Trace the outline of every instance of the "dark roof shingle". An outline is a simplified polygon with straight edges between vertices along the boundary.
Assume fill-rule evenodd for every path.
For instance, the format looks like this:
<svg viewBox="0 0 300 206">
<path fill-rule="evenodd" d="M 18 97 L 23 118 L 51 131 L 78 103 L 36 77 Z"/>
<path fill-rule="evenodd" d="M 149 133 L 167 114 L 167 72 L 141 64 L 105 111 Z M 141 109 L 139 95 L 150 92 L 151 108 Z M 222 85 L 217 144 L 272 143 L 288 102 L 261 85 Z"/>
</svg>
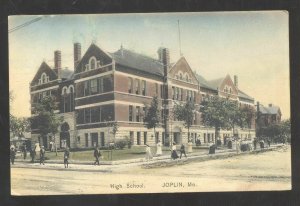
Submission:
<svg viewBox="0 0 300 206">
<path fill-rule="evenodd" d="M 143 72 L 145 72 L 161 76 L 163 76 L 163 67 L 162 63 L 157 60 L 147 56 L 140 54 L 134 52 L 126 49 L 121 49 L 119 50 L 110 54 L 117 64 L 119 64 L 128 67 L 140 70 Z"/>
</svg>

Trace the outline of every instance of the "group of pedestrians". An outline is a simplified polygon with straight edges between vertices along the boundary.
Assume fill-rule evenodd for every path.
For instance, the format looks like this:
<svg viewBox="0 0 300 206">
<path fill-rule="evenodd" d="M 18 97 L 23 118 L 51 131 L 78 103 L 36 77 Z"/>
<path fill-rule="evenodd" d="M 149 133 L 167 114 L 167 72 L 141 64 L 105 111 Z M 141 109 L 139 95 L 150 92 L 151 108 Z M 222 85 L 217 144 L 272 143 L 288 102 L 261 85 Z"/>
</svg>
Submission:
<svg viewBox="0 0 300 206">
<path fill-rule="evenodd" d="M 180 150 L 180 156 L 178 155 L 177 150 L 176 144 L 175 141 L 172 145 L 171 152 L 171 159 L 175 160 L 176 159 L 180 158 L 180 160 L 183 155 L 187 158 L 187 157 L 184 144 L 181 145 Z M 147 143 L 146 145 L 146 160 L 148 161 L 152 159 L 153 157 L 151 150 L 151 148 Z M 161 156 L 162 154 L 162 145 L 160 141 L 161 140 L 159 140 L 156 146 L 156 156 Z"/>
</svg>

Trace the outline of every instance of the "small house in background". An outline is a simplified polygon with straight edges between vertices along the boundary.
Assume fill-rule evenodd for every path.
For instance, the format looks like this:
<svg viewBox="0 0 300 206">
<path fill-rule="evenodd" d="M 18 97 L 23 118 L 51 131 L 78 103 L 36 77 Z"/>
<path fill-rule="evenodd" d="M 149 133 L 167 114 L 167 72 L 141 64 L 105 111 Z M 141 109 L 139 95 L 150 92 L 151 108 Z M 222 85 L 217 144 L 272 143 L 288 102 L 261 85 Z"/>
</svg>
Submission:
<svg viewBox="0 0 300 206">
<path fill-rule="evenodd" d="M 257 115 L 258 113 L 257 120 L 257 128 L 261 128 L 270 126 L 271 125 L 276 124 L 281 122 L 281 118 L 282 114 L 280 109 L 281 108 L 270 103 L 268 106 L 264 106 L 258 102 L 257 103 Z"/>
</svg>

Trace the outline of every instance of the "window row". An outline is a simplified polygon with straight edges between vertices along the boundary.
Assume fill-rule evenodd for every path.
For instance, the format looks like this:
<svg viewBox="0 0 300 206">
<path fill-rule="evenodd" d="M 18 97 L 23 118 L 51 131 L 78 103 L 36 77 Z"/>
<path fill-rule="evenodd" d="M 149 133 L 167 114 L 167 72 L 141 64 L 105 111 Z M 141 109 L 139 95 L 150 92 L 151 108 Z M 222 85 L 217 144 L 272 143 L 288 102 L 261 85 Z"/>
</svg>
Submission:
<svg viewBox="0 0 300 206">
<path fill-rule="evenodd" d="M 114 106 L 112 105 L 102 105 L 104 106 L 100 106 L 94 107 L 81 109 L 77 111 L 77 124 L 81 124 L 94 123 L 101 122 L 114 121 Z"/>
<path fill-rule="evenodd" d="M 130 77 L 128 79 L 128 93 L 130 93 L 146 96 L 146 81 L 144 80 L 134 79 Z"/>
<path fill-rule="evenodd" d="M 66 93 L 61 96 L 61 112 L 63 113 L 70 112 L 74 111 L 74 93 L 70 93 L 68 94 Z"/>
<path fill-rule="evenodd" d="M 173 100 L 186 101 L 194 101 L 195 103 L 196 99 L 196 92 L 194 91 L 189 90 L 185 90 L 181 88 L 176 87 L 172 87 L 172 98 Z M 184 95 L 185 93 L 185 97 L 184 99 Z"/>
<path fill-rule="evenodd" d="M 97 94 L 113 91 L 113 80 L 112 75 L 108 75 L 110 76 L 106 76 L 93 79 L 78 83 L 76 86 L 77 97 L 87 96 Z"/>
<path fill-rule="evenodd" d="M 143 122 L 143 118 L 146 113 L 146 108 L 144 107 L 137 106 L 135 107 L 131 105 L 129 105 L 129 115 L 128 115 L 130 123 L 131 122 Z"/>
<path fill-rule="evenodd" d="M 39 93 L 33 94 L 31 95 L 31 99 L 32 103 L 40 103 L 43 98 L 47 96 L 56 96 L 57 92 L 54 90 L 46 90 L 48 91 L 44 91 Z"/>
</svg>

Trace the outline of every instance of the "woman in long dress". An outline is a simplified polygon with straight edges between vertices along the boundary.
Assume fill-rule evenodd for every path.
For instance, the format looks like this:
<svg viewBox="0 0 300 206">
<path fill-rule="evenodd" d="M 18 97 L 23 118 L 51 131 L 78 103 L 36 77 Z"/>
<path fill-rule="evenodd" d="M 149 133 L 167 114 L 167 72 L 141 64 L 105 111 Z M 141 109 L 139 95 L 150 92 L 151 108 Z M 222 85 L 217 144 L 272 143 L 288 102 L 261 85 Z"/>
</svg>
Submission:
<svg viewBox="0 0 300 206">
<path fill-rule="evenodd" d="M 161 140 L 158 140 L 156 154 L 156 156 L 161 156 L 162 154 L 162 145 L 160 141 Z"/>
<path fill-rule="evenodd" d="M 151 151 L 151 150 L 150 146 L 146 144 L 146 160 L 148 161 L 153 158 Z"/>
<path fill-rule="evenodd" d="M 171 158 L 174 160 L 178 158 L 179 157 L 176 151 L 176 144 L 174 141 L 172 148 Z"/>
</svg>

